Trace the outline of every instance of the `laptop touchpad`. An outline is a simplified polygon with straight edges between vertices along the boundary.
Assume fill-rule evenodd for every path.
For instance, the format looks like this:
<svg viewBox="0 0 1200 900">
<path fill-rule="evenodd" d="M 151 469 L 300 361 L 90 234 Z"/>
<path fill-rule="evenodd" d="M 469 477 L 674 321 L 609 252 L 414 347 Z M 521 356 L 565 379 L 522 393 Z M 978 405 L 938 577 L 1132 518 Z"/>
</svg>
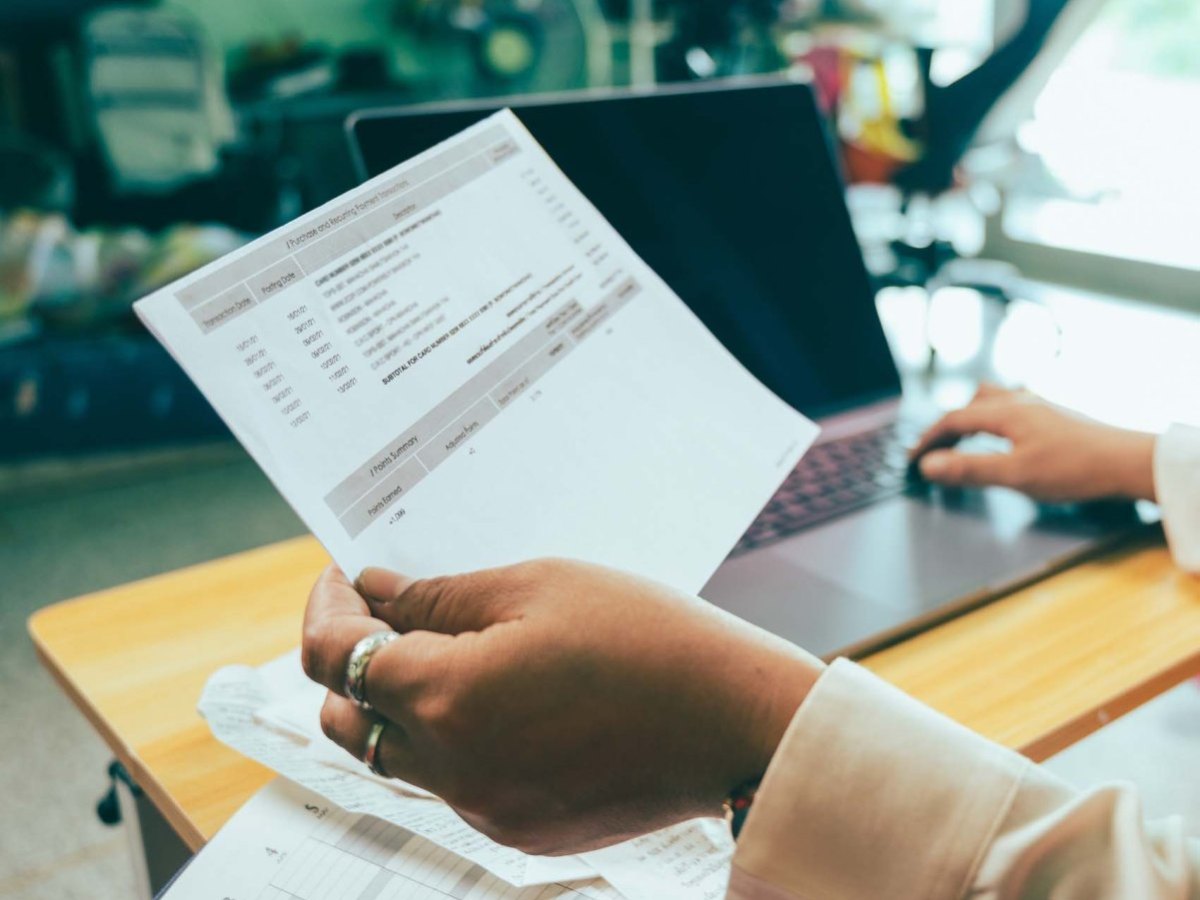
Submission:
<svg viewBox="0 0 1200 900">
<path fill-rule="evenodd" d="M 813 571 L 785 550 L 789 541 L 726 561 L 701 592 L 701 596 L 737 616 L 802 646 L 819 656 L 828 654 L 895 625 L 898 612 Z"/>
<path fill-rule="evenodd" d="M 799 535 L 785 544 L 787 555 L 808 569 L 856 594 L 863 594 L 880 603 L 918 613 L 970 595 L 994 591 L 1039 571 L 1055 560 L 1075 551 L 1094 537 L 1094 530 L 1077 521 L 1051 527 L 1038 523 L 1038 506 L 1011 491 L 987 490 L 952 496 L 945 502 L 905 497 L 886 502 Z"/>
</svg>

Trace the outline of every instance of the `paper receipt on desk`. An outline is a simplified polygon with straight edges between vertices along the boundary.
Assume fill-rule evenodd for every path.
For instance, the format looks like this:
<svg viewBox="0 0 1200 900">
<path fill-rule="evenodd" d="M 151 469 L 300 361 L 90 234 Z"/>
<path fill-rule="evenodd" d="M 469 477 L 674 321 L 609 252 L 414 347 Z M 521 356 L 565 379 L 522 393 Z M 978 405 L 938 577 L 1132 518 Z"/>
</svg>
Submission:
<svg viewBox="0 0 1200 900">
<path fill-rule="evenodd" d="M 579 558 L 634 571 L 694 592 L 702 586 L 817 435 L 816 426 L 770 393 L 731 356 L 562 173 L 511 112 L 504 111 L 136 304 L 139 317 L 175 357 L 334 559 L 352 576 L 368 565 L 388 566 L 416 576 L 460 572 L 549 555 Z"/>
</svg>

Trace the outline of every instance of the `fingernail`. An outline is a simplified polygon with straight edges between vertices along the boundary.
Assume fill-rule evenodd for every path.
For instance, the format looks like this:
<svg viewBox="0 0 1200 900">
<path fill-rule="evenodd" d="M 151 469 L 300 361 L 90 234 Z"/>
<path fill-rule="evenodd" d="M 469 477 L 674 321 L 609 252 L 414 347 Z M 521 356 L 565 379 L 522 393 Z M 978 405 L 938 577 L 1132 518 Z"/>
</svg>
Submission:
<svg viewBox="0 0 1200 900">
<path fill-rule="evenodd" d="M 378 596 L 368 589 L 361 576 L 356 580 L 354 585 L 357 592 L 362 596 L 369 606 L 376 607 L 385 603 L 386 599 Z"/>
<path fill-rule="evenodd" d="M 359 593 L 371 604 L 377 606 L 384 605 L 399 595 L 411 580 L 405 576 L 382 568 L 368 567 L 361 572 L 355 582 L 355 586 Z"/>
<path fill-rule="evenodd" d="M 945 454 L 940 452 L 933 452 L 922 458 L 919 463 L 922 474 L 929 478 L 936 478 L 946 473 L 948 465 L 948 461 Z"/>
</svg>

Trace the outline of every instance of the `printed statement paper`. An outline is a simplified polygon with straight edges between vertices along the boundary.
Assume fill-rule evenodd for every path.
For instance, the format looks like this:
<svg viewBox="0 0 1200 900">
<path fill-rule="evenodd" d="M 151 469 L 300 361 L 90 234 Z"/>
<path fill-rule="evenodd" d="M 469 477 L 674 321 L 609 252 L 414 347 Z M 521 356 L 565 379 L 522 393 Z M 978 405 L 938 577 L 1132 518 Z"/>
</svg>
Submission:
<svg viewBox="0 0 1200 900">
<path fill-rule="evenodd" d="M 505 111 L 135 305 L 139 316 L 172 353 L 335 560 L 351 577 L 368 565 L 384 565 L 418 576 L 453 573 L 551 555 L 579 558 L 636 572 L 698 592 L 815 437 L 817 429 L 749 375 L 562 174 L 511 112 Z"/>
</svg>

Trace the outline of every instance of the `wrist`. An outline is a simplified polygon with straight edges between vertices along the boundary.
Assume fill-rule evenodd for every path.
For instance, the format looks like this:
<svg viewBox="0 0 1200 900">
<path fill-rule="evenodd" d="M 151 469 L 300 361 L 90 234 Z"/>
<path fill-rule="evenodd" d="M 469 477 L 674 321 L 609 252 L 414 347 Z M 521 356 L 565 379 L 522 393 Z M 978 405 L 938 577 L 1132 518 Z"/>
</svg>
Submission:
<svg viewBox="0 0 1200 900">
<path fill-rule="evenodd" d="M 1112 440 L 1112 449 L 1108 463 L 1113 481 L 1113 495 L 1129 500 L 1156 500 L 1156 491 L 1154 481 L 1154 458 L 1157 436 L 1146 433 L 1114 429 Z"/>
<path fill-rule="evenodd" d="M 741 778 L 730 789 L 745 782 L 762 776 L 776 753 L 795 715 L 826 667 L 819 659 L 797 649 L 776 659 L 764 674 L 762 681 L 756 686 L 757 700 L 757 715 L 747 739 L 747 757 L 742 767 Z"/>
<path fill-rule="evenodd" d="M 826 667 L 819 659 L 789 645 L 782 652 L 776 651 L 759 658 L 755 667 L 759 676 L 747 691 L 740 705 L 743 710 L 754 710 L 739 741 L 733 765 L 725 777 L 722 801 L 724 817 L 736 839 L 748 815 L 760 783 L 791 725 L 793 719 Z"/>
</svg>

